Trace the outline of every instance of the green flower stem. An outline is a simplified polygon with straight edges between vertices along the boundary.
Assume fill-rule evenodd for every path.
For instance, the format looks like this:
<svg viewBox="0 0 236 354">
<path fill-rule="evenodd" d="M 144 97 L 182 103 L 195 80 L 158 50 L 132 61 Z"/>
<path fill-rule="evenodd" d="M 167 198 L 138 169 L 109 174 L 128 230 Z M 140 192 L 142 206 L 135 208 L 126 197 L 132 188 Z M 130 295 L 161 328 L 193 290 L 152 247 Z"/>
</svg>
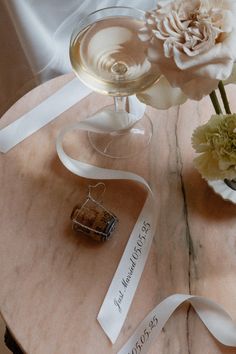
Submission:
<svg viewBox="0 0 236 354">
<path fill-rule="evenodd" d="M 220 93 L 224 106 L 225 110 L 227 114 L 231 114 L 231 113 L 228 100 L 227 97 L 224 87 L 224 85 L 222 81 L 219 81 L 219 85 L 218 86 Z"/>
<path fill-rule="evenodd" d="M 215 91 L 212 91 L 209 95 L 210 97 L 215 110 L 216 114 L 222 114 L 222 111 L 217 97 Z"/>
</svg>

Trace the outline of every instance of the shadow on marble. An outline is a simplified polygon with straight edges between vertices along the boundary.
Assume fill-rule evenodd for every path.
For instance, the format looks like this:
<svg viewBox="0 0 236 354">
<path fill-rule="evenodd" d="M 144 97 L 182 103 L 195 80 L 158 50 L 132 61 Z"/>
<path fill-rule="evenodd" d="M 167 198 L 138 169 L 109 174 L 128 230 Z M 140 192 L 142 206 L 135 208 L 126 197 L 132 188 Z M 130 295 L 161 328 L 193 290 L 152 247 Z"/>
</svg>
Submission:
<svg viewBox="0 0 236 354">
<path fill-rule="evenodd" d="M 234 219 L 236 216 L 236 205 L 229 201 L 224 200 L 220 195 L 216 194 L 213 190 L 194 168 L 188 168 L 185 172 L 183 177 L 184 185 L 185 192 L 189 208 L 191 209 L 191 212 L 198 214 L 209 221 L 217 223 L 225 222 L 227 220 Z"/>
</svg>

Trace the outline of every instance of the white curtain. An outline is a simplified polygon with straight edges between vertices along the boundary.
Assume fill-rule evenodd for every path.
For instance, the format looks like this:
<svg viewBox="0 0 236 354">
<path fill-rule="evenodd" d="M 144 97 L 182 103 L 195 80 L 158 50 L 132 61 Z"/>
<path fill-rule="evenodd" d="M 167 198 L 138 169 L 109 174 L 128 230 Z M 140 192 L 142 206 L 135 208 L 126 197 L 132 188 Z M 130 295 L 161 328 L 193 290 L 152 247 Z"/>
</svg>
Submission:
<svg viewBox="0 0 236 354">
<path fill-rule="evenodd" d="M 34 0 L 3 0 L 11 19 L 13 23 L 21 45 L 30 66 L 34 74 L 39 74 L 42 80 L 48 79 L 56 74 L 68 72 L 70 68 L 68 53 L 69 37 L 76 22 L 90 12 L 107 6 L 122 5 L 127 6 L 127 0 Z M 149 9 L 155 6 L 154 0 L 129 0 L 128 6 L 144 9 Z"/>
<path fill-rule="evenodd" d="M 58 75 L 71 71 L 68 53 L 69 38 L 76 21 L 85 16 L 92 11 L 108 6 L 121 5 L 139 8 L 145 10 L 150 9 L 155 7 L 157 1 L 151 0 L 45 0 L 0 0 L 0 42 L 2 46 L 0 60 L 0 115 L 17 99 L 33 87 L 40 83 Z"/>
</svg>

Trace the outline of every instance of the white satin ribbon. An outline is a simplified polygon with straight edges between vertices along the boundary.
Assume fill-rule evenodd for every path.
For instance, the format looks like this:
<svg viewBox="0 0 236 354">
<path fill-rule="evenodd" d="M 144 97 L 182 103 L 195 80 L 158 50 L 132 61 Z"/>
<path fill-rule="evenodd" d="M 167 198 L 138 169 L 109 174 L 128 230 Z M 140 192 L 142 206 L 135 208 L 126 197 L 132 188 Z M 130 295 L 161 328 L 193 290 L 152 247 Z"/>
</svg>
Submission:
<svg viewBox="0 0 236 354">
<path fill-rule="evenodd" d="M 128 312 L 134 296 L 148 256 L 156 227 L 156 210 L 154 200 L 152 194 L 149 192 L 147 199 L 135 225 L 119 264 L 102 305 L 97 318 L 100 324 L 113 344 L 115 342 L 125 321 Z"/>
<path fill-rule="evenodd" d="M 76 78 L 75 78 L 61 88 L 30 111 L 23 115 L 11 124 L 0 130 L 0 152 L 5 153 L 22 141 L 56 118 L 62 113 L 77 103 L 89 94 L 92 91 L 88 88 Z"/>
<path fill-rule="evenodd" d="M 87 96 L 93 91 L 82 83 L 78 78 L 75 78 L 66 84 L 30 111 L 20 117 L 12 123 L 0 130 L 0 152 L 5 153 L 7 152 L 19 143 L 55 119 L 61 114 Z M 96 131 L 115 131 L 125 129 L 131 127 L 135 122 L 141 118 L 145 110 L 146 105 L 138 101 L 135 96 L 129 96 L 129 104 L 130 114 L 126 115 L 122 115 L 118 111 L 116 120 L 109 110 L 102 113 L 98 113 L 89 120 L 89 124 L 87 120 L 82 123 L 80 129 L 88 129 Z"/>
<path fill-rule="evenodd" d="M 140 183 L 146 187 L 148 191 L 148 195 L 145 203 L 127 243 L 126 247 L 105 298 L 98 315 L 97 319 L 108 337 L 113 344 L 116 341 L 125 320 L 134 296 L 148 256 L 156 226 L 156 214 L 157 208 L 150 188 L 148 184 L 142 177 L 130 172 L 115 170 L 110 170 L 93 166 L 89 164 L 76 160 L 67 155 L 63 148 L 63 139 L 66 133 L 75 129 L 85 129 L 90 131 L 103 132 L 104 128 L 100 123 L 100 114 L 83 122 L 79 122 L 73 125 L 63 128 L 58 136 L 56 145 L 59 158 L 66 168 L 75 174 L 82 177 L 94 179 L 128 179 Z M 117 122 L 112 127 L 112 120 L 108 120 L 109 124 L 104 131 L 114 131 L 114 127 L 117 127 Z M 131 114 L 131 121 L 133 123 L 133 115 Z M 124 125 L 121 119 L 121 125 L 124 129 Z M 128 118 L 127 122 L 129 127 L 130 123 Z"/>
<path fill-rule="evenodd" d="M 141 323 L 133 334 L 117 354 L 143 354 L 147 353 L 151 345 L 160 333 L 165 324 L 177 307 L 187 301 L 191 304 L 202 321 L 214 337 L 221 343 L 227 346 L 236 347 L 236 325 L 229 316 L 219 305 L 204 297 L 179 294 L 175 294 L 166 298 L 149 313 Z"/>
</svg>

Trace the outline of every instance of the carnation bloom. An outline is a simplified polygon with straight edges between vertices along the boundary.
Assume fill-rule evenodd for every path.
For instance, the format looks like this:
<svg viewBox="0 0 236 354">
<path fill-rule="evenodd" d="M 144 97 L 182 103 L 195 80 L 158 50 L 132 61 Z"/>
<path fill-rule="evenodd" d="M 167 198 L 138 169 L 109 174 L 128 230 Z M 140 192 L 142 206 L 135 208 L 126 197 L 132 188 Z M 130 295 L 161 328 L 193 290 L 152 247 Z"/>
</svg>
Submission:
<svg viewBox="0 0 236 354">
<path fill-rule="evenodd" d="M 172 87 L 177 87 L 181 89 L 187 97 L 198 100 L 210 93 L 217 88 L 219 80 L 226 80 L 230 75 L 233 69 L 233 65 L 236 58 L 236 0 L 177 0 L 169 2 L 160 2 L 157 9 L 147 13 L 146 27 L 142 31 L 140 35 L 143 40 L 150 43 L 148 53 L 150 60 L 154 61 L 158 66 L 159 71 L 166 77 Z"/>
<path fill-rule="evenodd" d="M 204 178 L 210 180 L 225 179 L 223 178 L 232 179 L 236 177 L 236 114 L 232 114 L 230 115 L 213 115 L 209 121 L 205 124 L 196 128 L 192 136 L 192 144 L 197 153 L 201 154 L 194 159 L 194 164 Z"/>
</svg>

